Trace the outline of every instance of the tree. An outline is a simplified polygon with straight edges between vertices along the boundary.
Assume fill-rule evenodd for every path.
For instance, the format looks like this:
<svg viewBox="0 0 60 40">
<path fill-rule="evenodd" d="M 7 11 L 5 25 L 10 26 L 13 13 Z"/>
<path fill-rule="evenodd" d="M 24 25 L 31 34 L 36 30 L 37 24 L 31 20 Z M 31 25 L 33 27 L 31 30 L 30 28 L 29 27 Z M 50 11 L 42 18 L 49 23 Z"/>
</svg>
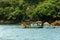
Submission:
<svg viewBox="0 0 60 40">
<path fill-rule="evenodd" d="M 59 2 L 60 2 L 60 1 L 54 0 L 49 0 L 47 1 L 47 0 L 42 3 L 39 3 L 33 12 L 32 16 L 33 15 L 34 15 L 38 17 L 38 19 L 40 19 L 41 21 L 41 19 L 45 21 L 51 20 L 57 17 L 57 15 L 55 15 L 59 13 L 58 12 L 56 9 L 59 9 L 60 11 L 60 9 L 56 7 L 59 6 L 55 4 Z"/>
</svg>

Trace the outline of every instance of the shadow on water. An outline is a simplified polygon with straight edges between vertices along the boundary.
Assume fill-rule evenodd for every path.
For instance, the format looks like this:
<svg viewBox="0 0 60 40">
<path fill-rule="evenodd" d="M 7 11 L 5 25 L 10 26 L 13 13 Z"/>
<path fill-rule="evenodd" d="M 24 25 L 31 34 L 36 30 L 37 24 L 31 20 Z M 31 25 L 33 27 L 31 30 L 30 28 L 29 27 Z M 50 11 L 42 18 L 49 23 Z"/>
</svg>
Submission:
<svg viewBox="0 0 60 40">
<path fill-rule="evenodd" d="M 51 29 L 60 28 L 60 26 L 46 26 L 40 27 L 42 26 L 38 27 L 34 27 L 24 28 L 24 26 L 17 24 L 19 25 L 15 24 L 17 25 L 13 24 L 6 24 L 8 25 L 3 24 L 1 26 L 0 24 L 0 28 L 12 28 L 10 29 L 16 28 L 21 29 L 19 28 L 24 29 L 44 29 L 42 28 Z"/>
</svg>

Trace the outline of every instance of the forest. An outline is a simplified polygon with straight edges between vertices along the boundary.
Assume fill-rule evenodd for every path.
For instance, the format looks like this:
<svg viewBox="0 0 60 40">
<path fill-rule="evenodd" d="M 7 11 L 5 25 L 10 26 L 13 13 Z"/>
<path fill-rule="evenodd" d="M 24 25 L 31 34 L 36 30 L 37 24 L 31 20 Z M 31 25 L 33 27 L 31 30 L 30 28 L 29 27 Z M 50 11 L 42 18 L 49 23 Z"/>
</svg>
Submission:
<svg viewBox="0 0 60 40">
<path fill-rule="evenodd" d="M 7 20 L 11 21 L 12 20 L 18 22 L 23 20 L 23 21 L 28 19 L 32 20 L 36 20 L 39 21 L 37 20 L 41 21 L 45 21 L 50 22 L 56 20 L 60 20 L 60 0 L 0 0 L 0 20 Z"/>
</svg>

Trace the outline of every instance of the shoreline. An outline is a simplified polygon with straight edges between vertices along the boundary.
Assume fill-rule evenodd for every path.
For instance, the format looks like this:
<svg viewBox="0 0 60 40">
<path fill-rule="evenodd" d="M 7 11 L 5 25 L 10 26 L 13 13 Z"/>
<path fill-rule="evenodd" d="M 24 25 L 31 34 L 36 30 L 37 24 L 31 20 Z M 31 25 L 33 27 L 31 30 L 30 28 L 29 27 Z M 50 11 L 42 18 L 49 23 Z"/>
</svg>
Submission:
<svg viewBox="0 0 60 40">
<path fill-rule="evenodd" d="M 23 24 L 26 25 L 24 24 L 29 25 L 33 22 L 34 22 L 35 25 L 36 23 L 37 22 L 39 21 L 26 21 L 17 22 L 17 23 L 14 21 L 2 20 L 0 20 L 0 24 L 19 24 L 19 25 Z M 53 23 L 45 22 L 40 21 L 40 24 L 45 25 L 56 26 L 60 26 L 60 20 L 55 20 L 57 21 L 51 22 Z"/>
</svg>

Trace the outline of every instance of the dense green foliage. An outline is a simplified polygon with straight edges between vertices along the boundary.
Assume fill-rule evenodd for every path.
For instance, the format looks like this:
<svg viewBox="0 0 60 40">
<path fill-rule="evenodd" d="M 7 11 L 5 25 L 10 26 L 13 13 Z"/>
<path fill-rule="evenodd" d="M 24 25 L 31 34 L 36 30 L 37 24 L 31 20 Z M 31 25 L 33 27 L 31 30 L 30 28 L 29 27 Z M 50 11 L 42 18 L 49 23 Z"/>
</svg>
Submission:
<svg viewBox="0 0 60 40">
<path fill-rule="evenodd" d="M 29 19 L 40 20 L 47 21 L 56 20 L 60 20 L 60 0 L 0 0 L 0 20 L 10 20 L 19 21 Z"/>
</svg>

